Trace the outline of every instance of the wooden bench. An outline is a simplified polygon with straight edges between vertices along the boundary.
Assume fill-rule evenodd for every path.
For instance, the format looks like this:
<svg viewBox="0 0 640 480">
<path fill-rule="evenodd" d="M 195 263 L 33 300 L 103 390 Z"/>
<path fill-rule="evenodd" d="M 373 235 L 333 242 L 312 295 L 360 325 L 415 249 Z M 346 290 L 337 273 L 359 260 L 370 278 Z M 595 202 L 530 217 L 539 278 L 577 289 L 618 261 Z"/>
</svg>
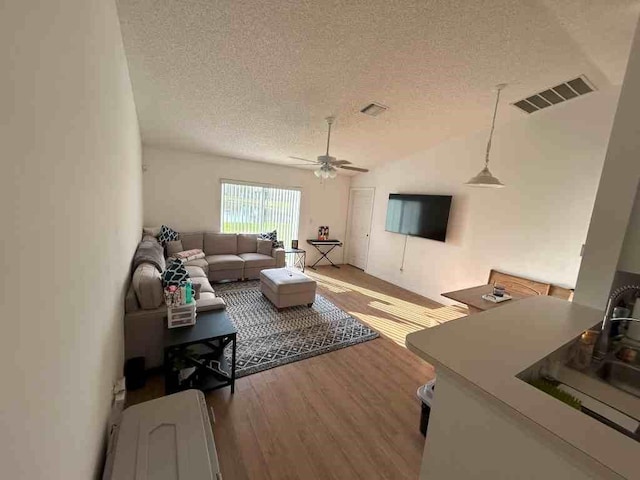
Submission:
<svg viewBox="0 0 640 480">
<path fill-rule="evenodd" d="M 490 272 L 488 283 L 491 285 L 498 284 L 504 286 L 507 292 L 514 292 L 524 296 L 546 295 L 555 297 L 570 301 L 573 299 L 573 290 L 554 285 L 500 272 L 492 269 Z"/>
</svg>

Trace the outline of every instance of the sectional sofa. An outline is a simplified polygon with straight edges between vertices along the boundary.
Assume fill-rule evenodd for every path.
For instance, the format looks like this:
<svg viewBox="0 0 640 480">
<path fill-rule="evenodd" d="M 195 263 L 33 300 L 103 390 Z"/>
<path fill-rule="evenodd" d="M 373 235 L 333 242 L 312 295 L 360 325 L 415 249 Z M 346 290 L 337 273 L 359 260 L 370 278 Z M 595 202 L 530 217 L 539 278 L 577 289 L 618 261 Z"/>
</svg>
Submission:
<svg viewBox="0 0 640 480">
<path fill-rule="evenodd" d="M 214 282 L 226 280 L 258 279 L 261 269 L 284 267 L 285 263 L 285 256 L 284 249 L 270 249 L 266 252 L 258 253 L 258 234 L 231 234 L 207 232 L 192 232 L 179 234 L 184 250 L 198 249 L 203 250 L 206 255 L 204 259 L 191 261 L 186 264 L 199 266 L 207 271 L 209 280 Z"/>
<path fill-rule="evenodd" d="M 265 242 L 258 242 L 258 234 L 226 234 L 210 232 L 186 232 L 180 234 L 181 247 L 185 250 L 199 249 L 204 251 L 205 258 L 185 262 L 185 266 L 194 285 L 199 285 L 199 296 L 196 301 L 198 312 L 224 308 L 224 301 L 216 295 L 211 283 L 229 280 L 233 281 L 259 278 L 261 269 L 285 267 L 285 254 L 284 249 L 265 248 Z M 163 333 L 166 326 L 166 309 L 160 270 L 150 263 L 140 263 L 133 272 L 131 283 L 125 297 L 125 358 L 144 356 L 147 368 L 161 367 L 163 360 Z M 152 242 L 157 240 L 147 235 L 142 240 Z"/>
</svg>

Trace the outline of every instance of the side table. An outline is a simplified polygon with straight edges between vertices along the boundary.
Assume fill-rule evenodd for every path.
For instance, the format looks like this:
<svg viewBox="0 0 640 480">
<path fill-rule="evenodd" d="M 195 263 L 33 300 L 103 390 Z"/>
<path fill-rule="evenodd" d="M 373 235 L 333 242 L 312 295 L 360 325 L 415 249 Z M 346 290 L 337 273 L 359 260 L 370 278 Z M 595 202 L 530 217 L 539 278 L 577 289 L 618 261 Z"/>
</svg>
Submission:
<svg viewBox="0 0 640 480">
<path fill-rule="evenodd" d="M 302 249 L 290 249 L 285 251 L 285 255 L 293 254 L 293 264 L 292 266 L 296 268 L 300 268 L 303 273 L 305 271 L 306 259 L 306 251 Z"/>
<path fill-rule="evenodd" d="M 236 344 L 237 330 L 224 309 L 205 312 L 198 312 L 196 319 L 196 325 L 164 330 L 164 353 L 165 393 L 169 394 L 192 388 L 206 391 L 230 386 L 233 394 L 235 389 L 236 359 Z M 224 349 L 231 343 L 232 352 L 230 365 L 224 354 Z"/>
</svg>

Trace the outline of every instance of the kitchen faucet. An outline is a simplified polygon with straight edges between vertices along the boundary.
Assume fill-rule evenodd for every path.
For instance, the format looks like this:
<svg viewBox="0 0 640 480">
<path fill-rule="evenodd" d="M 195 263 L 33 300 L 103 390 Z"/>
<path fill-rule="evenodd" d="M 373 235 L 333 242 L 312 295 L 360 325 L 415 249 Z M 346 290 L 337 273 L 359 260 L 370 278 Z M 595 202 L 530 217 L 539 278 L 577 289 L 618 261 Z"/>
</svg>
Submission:
<svg viewBox="0 0 640 480">
<path fill-rule="evenodd" d="M 612 319 L 610 317 L 619 300 L 630 291 L 635 291 L 637 298 L 640 294 L 640 286 L 634 285 L 626 285 L 616 289 L 609 298 L 605 312 L 604 318 L 601 325 L 601 330 L 595 345 L 592 356 L 594 360 L 599 361 L 603 360 L 608 353 L 609 347 L 611 324 L 612 321 L 621 321 L 625 320 L 636 321 L 640 321 L 640 319 L 630 318 L 618 318 Z"/>
</svg>

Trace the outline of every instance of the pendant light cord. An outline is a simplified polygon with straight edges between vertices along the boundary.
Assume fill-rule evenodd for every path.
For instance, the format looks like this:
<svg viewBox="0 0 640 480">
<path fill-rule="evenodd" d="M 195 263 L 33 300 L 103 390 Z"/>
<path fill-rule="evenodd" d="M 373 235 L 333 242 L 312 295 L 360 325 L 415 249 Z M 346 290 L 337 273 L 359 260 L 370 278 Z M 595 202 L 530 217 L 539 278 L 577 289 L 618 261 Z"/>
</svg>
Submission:
<svg viewBox="0 0 640 480">
<path fill-rule="evenodd" d="M 485 167 L 488 167 L 489 161 L 489 156 L 491 148 L 492 142 L 492 138 L 494 131 L 495 127 L 495 123 L 497 112 L 501 91 L 504 87 L 504 85 L 500 85 L 496 87 L 497 89 L 497 93 L 495 105 L 493 115 L 491 128 L 486 150 Z"/>
</svg>

